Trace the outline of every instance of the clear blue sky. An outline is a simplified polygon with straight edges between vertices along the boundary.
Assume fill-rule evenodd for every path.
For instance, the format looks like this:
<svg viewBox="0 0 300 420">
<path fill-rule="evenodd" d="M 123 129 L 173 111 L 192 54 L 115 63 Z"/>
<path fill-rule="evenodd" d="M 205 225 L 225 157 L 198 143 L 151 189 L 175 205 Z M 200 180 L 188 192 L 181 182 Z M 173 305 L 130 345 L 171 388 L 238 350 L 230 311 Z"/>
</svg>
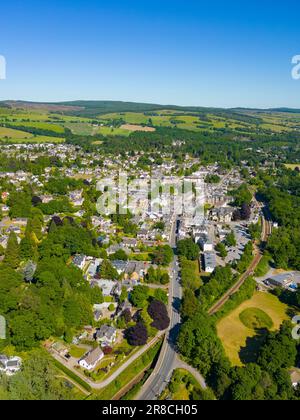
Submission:
<svg viewBox="0 0 300 420">
<path fill-rule="evenodd" d="M 291 78 L 292 56 L 300 53 L 300 0 L 273 1 L 269 0 L 236 1 L 150 0 L 116 0 L 112 1 L 92 0 L 10 0 L 1 4 L 0 29 L 0 55 L 5 55 L 7 62 L 7 80 L 0 80 L 0 99 L 20 99 L 44 101 L 55 101 L 80 99 L 141 101 L 154 103 L 232 107 L 236 106 L 259 107 L 287 106 L 300 108 L 300 82 Z"/>
</svg>

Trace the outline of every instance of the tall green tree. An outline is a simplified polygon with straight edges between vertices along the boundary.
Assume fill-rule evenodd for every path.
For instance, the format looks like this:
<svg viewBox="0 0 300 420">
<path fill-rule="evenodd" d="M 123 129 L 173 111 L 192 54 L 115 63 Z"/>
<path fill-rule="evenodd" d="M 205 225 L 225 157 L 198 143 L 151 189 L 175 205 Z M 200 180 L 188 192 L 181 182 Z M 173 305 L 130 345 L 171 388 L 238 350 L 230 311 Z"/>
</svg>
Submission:
<svg viewBox="0 0 300 420">
<path fill-rule="evenodd" d="M 11 232 L 9 237 L 5 254 L 4 261 L 3 261 L 5 265 L 14 269 L 15 269 L 19 266 L 20 262 L 20 249 L 17 237 L 15 233 Z"/>
</svg>

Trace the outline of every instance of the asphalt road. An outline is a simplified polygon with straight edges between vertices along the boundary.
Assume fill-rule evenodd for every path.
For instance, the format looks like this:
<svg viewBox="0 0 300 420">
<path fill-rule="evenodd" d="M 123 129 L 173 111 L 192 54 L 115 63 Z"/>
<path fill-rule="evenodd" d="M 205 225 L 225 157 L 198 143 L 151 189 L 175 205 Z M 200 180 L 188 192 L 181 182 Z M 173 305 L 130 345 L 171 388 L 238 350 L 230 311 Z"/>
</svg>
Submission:
<svg viewBox="0 0 300 420">
<path fill-rule="evenodd" d="M 156 400 L 170 381 L 174 368 L 176 368 L 178 361 L 176 349 L 176 342 L 181 322 L 180 311 L 180 304 L 182 296 L 182 290 L 180 280 L 178 258 L 176 255 L 171 268 L 171 275 L 169 303 L 170 307 L 170 327 L 166 333 L 166 337 L 156 366 L 152 374 L 148 380 L 144 385 L 137 399 L 140 400 Z M 175 250 L 176 244 L 176 225 L 177 221 L 174 222 L 171 241 L 171 245 Z"/>
<path fill-rule="evenodd" d="M 151 376 L 144 386 L 138 400 L 155 400 L 162 392 L 171 379 L 172 372 L 176 366 L 177 358 L 176 345 L 176 341 L 180 326 L 181 321 L 180 312 L 179 314 L 181 295 L 181 287 L 179 279 L 179 274 L 177 265 L 177 258 L 175 258 L 172 270 L 172 284 L 170 297 L 172 302 L 171 306 L 170 321 L 170 327 L 166 334 L 166 338 L 163 345 L 158 362 Z"/>
</svg>

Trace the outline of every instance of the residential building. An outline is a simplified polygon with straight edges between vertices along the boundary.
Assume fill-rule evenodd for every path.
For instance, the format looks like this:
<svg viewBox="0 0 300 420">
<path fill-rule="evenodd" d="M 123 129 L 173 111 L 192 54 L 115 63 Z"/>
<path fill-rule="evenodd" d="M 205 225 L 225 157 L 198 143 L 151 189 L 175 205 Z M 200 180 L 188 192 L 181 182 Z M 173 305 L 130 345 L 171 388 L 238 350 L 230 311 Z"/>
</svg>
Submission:
<svg viewBox="0 0 300 420">
<path fill-rule="evenodd" d="M 197 242 L 200 246 L 203 252 L 212 252 L 214 249 L 213 241 L 207 236 L 209 235 L 203 234 L 198 236 L 198 242 Z"/>
<path fill-rule="evenodd" d="M 101 279 L 99 280 L 93 280 L 91 283 L 91 287 L 97 287 L 101 288 L 102 292 L 104 297 L 108 297 L 113 295 L 113 292 L 118 283 L 117 281 Z"/>
<path fill-rule="evenodd" d="M 81 359 L 79 361 L 79 365 L 85 369 L 89 371 L 93 370 L 97 365 L 104 357 L 104 353 L 100 347 L 91 350 L 91 351 Z"/>
<path fill-rule="evenodd" d="M 113 327 L 107 325 L 103 325 L 96 331 L 95 335 L 95 339 L 104 347 L 106 346 L 110 346 L 116 341 L 117 335 L 117 330 Z"/>
<path fill-rule="evenodd" d="M 115 260 L 113 261 L 112 262 L 112 266 L 115 268 L 119 275 L 120 275 L 125 272 L 128 263 L 126 262 L 128 261 L 119 260 Z"/>
<path fill-rule="evenodd" d="M 83 255 L 75 255 L 75 257 L 73 259 L 73 264 L 82 270 L 83 270 L 84 266 L 85 266 L 86 260 L 87 257 Z"/>
<path fill-rule="evenodd" d="M 232 207 L 223 207 L 219 208 L 215 208 L 210 211 L 209 216 L 210 220 L 220 223 L 229 223 L 232 221 L 234 210 Z"/>
<path fill-rule="evenodd" d="M 290 376 L 292 384 L 293 387 L 296 388 L 300 385 L 300 369 L 294 369 L 290 371 Z"/>
<path fill-rule="evenodd" d="M 216 254 L 213 252 L 205 252 L 203 255 L 204 269 L 206 273 L 213 273 L 217 266 Z"/>
<path fill-rule="evenodd" d="M 5 355 L 0 355 L 0 372 L 4 372 L 6 375 L 11 376 L 18 372 L 21 368 L 22 363 L 22 359 L 18 357 L 8 357 Z"/>
<path fill-rule="evenodd" d="M 103 316 L 103 315 L 102 311 L 98 310 L 95 310 L 94 313 L 94 319 L 97 323 Z"/>
<path fill-rule="evenodd" d="M 150 263 L 141 261 L 129 261 L 126 267 L 125 272 L 125 279 L 128 279 L 137 281 L 137 282 L 144 278 L 148 271 L 150 266 Z"/>
<path fill-rule="evenodd" d="M 123 238 L 122 243 L 122 245 L 123 247 L 128 249 L 129 248 L 133 248 L 137 247 L 138 243 L 137 239 L 133 238 Z"/>
</svg>

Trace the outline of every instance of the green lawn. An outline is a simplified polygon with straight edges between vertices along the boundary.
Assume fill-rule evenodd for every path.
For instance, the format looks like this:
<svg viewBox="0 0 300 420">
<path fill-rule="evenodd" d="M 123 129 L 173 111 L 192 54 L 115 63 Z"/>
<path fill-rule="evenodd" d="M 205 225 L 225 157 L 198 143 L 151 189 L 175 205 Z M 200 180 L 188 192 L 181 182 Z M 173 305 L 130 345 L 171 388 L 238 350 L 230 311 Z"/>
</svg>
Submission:
<svg viewBox="0 0 300 420">
<path fill-rule="evenodd" d="M 300 168 L 300 163 L 296 164 L 287 164 L 285 165 L 288 169 L 295 170 L 296 168 Z"/>
<path fill-rule="evenodd" d="M 57 143 L 62 143 L 66 140 L 63 138 L 58 137 L 42 136 L 34 136 L 30 135 L 30 137 L 26 138 L 12 138 L 10 139 L 0 138 L 0 141 L 7 141 L 10 143 L 22 143 L 26 144 L 27 143 L 37 143 L 35 144 L 44 143 L 52 143 L 59 144 Z"/>
<path fill-rule="evenodd" d="M 80 359 L 82 357 L 86 354 L 87 350 L 83 348 L 73 345 L 71 345 L 69 352 L 72 357 Z"/>
</svg>

